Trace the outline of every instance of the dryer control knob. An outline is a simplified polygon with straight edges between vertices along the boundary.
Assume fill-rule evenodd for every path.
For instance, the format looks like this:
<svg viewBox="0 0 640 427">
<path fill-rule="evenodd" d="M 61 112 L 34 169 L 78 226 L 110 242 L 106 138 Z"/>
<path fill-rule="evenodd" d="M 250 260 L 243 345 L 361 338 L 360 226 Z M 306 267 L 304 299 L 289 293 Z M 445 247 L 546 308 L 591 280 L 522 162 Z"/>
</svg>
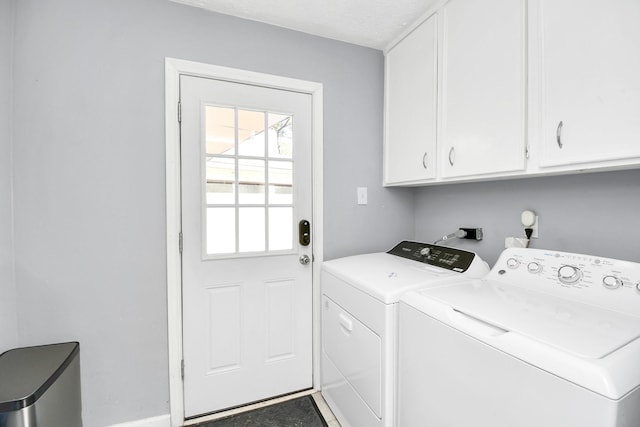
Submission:
<svg viewBox="0 0 640 427">
<path fill-rule="evenodd" d="M 543 268 L 542 267 L 538 262 L 530 262 L 527 266 L 528 271 L 531 273 L 537 273 L 541 272 Z"/>
<path fill-rule="evenodd" d="M 640 294 L 640 282 L 638 282 L 635 287 L 636 288 L 636 292 L 637 290 Z"/>
<path fill-rule="evenodd" d="M 622 284 L 621 280 L 614 276 L 608 275 L 603 278 L 602 282 L 604 287 L 608 289 L 615 289 L 619 288 Z"/>
<path fill-rule="evenodd" d="M 427 247 L 420 249 L 420 255 L 425 257 L 429 255 L 431 251 L 431 249 Z"/>
<path fill-rule="evenodd" d="M 564 265 L 558 269 L 558 277 L 561 282 L 567 284 L 574 284 L 580 280 L 581 276 L 581 272 L 578 268 L 568 265 Z"/>
<path fill-rule="evenodd" d="M 515 269 L 519 267 L 520 263 L 521 262 L 514 258 L 508 258 L 506 262 L 507 266 L 511 269 Z"/>
</svg>

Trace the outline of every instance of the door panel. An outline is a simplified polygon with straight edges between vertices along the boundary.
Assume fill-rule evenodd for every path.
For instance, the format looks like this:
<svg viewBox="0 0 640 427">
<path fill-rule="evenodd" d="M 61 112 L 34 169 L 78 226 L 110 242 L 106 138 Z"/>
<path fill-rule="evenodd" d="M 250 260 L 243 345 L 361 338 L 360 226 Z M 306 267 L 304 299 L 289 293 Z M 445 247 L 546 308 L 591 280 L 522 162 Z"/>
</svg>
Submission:
<svg viewBox="0 0 640 427">
<path fill-rule="evenodd" d="M 543 128 L 540 163 L 542 167 L 550 167 L 640 157 L 640 78 L 640 56 L 637 51 L 640 40 L 640 3 L 636 0 L 622 0 L 608 1 L 605 8 L 593 2 L 581 2 L 569 0 L 541 1 L 542 64 L 543 78 Z"/>
<path fill-rule="evenodd" d="M 299 246 L 297 235 L 299 220 L 311 220 L 311 96 L 307 94 L 197 77 L 181 76 L 181 100 L 182 110 L 181 139 L 183 263 L 183 332 L 185 417 L 192 417 L 312 387 L 312 267 L 298 262 L 300 255 L 312 256 L 312 246 Z"/>
<path fill-rule="evenodd" d="M 436 131 L 437 109 L 437 16 L 433 15 L 423 23 L 390 51 L 386 57 L 386 93 L 385 182 L 388 184 L 406 183 L 436 178 Z"/>
<path fill-rule="evenodd" d="M 479 2 L 472 0 L 451 0 L 442 10 L 443 33 L 441 71 L 441 85 L 440 168 L 442 178 L 452 178 L 506 172 L 521 171 L 525 169 L 525 126 L 526 80 L 525 75 L 526 55 L 526 2 L 522 0 L 495 0 Z"/>
</svg>

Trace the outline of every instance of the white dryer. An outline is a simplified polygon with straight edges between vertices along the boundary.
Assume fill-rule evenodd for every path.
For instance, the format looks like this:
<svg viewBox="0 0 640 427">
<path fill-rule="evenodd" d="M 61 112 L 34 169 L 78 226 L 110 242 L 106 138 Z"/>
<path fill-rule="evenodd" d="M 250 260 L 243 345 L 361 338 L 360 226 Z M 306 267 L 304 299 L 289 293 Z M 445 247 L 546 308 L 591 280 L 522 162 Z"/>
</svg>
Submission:
<svg viewBox="0 0 640 427">
<path fill-rule="evenodd" d="M 400 304 L 399 359 L 399 424 L 403 427 L 425 426 L 452 427 L 640 427 L 640 264 L 592 256 L 534 249 L 506 249 L 490 273 L 484 279 L 466 280 L 446 288 L 421 290 L 407 293 Z"/>
<path fill-rule="evenodd" d="M 395 426 L 397 331 L 397 304 L 402 294 L 412 289 L 443 285 L 462 277 L 481 277 L 489 271 L 488 266 L 474 253 L 453 248 L 406 241 L 400 243 L 388 252 L 359 255 L 332 260 L 324 263 L 321 277 L 322 291 L 322 351 L 321 382 L 322 394 L 343 427 L 388 427 Z"/>
</svg>

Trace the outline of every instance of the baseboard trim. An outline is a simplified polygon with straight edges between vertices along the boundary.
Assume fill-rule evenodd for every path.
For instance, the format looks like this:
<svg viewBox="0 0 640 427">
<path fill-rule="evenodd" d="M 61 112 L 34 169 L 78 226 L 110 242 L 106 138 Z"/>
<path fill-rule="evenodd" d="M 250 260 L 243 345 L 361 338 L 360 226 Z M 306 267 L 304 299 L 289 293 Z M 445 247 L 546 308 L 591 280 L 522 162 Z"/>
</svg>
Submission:
<svg viewBox="0 0 640 427">
<path fill-rule="evenodd" d="M 123 423 L 110 426 L 111 427 L 170 427 L 171 425 L 170 414 L 144 419 Z"/>
</svg>

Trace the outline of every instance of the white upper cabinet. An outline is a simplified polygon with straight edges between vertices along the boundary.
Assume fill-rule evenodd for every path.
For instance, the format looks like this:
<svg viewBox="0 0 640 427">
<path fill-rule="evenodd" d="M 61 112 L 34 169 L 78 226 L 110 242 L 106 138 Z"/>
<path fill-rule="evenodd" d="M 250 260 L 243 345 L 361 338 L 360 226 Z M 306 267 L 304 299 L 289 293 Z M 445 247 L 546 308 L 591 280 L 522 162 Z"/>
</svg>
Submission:
<svg viewBox="0 0 640 427">
<path fill-rule="evenodd" d="M 522 0 L 450 0 L 440 12 L 442 19 L 442 48 L 440 118 L 441 128 L 438 141 L 440 148 L 440 172 L 442 178 L 467 177 L 522 171 L 526 168 L 526 32 L 526 2 Z"/>
<path fill-rule="evenodd" d="M 385 114 L 385 185 L 423 185 L 513 177 L 535 176 L 630 168 L 640 168 L 640 0 L 612 0 L 605 2 L 574 0 L 450 0 L 441 2 L 430 18 L 386 53 Z"/>
<path fill-rule="evenodd" d="M 386 54 L 385 67 L 385 137 L 384 158 L 385 184 L 410 184 L 436 178 L 436 139 L 437 65 L 436 56 L 437 52 L 436 21 L 434 16 L 425 21 Z"/>
<path fill-rule="evenodd" d="M 538 30 L 541 38 L 540 55 L 541 88 L 540 167 L 575 165 L 573 169 L 601 165 L 608 162 L 612 165 L 638 164 L 640 156 L 640 0 L 611 0 L 604 2 L 569 0 L 539 0 Z"/>
</svg>

